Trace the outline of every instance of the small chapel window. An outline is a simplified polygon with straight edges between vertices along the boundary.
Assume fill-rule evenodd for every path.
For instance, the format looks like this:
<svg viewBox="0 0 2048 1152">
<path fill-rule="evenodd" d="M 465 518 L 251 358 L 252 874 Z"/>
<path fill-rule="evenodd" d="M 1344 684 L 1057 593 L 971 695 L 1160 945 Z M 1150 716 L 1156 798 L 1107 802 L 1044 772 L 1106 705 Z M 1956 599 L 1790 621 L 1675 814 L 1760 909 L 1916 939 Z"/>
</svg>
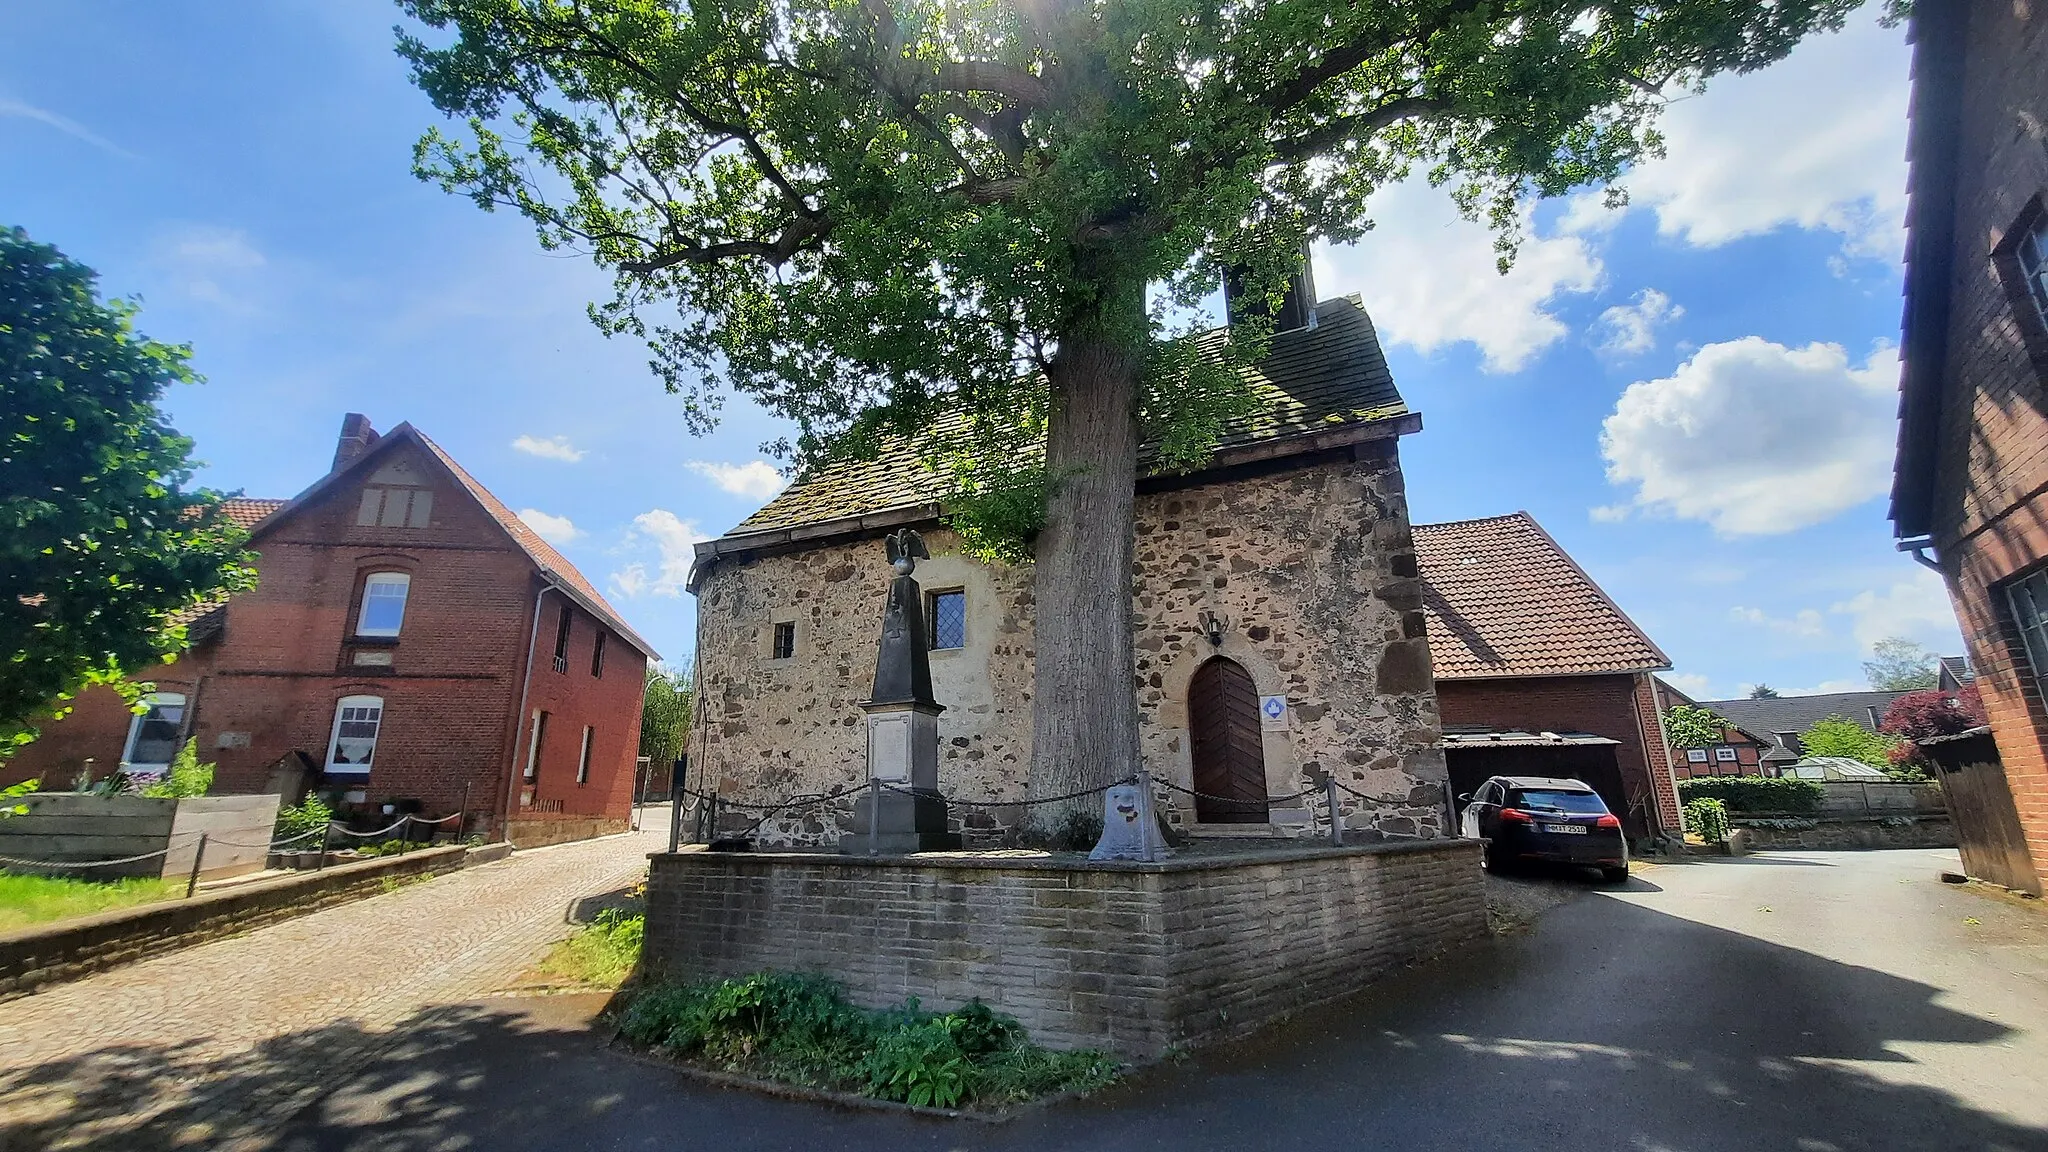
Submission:
<svg viewBox="0 0 2048 1152">
<path fill-rule="evenodd" d="M 928 595 L 929 645 L 930 650 L 958 649 L 965 647 L 965 590 L 934 591 Z"/>
<path fill-rule="evenodd" d="M 793 621 L 775 623 L 773 627 L 772 648 L 772 659 L 783 660 L 792 658 L 794 653 L 795 625 Z"/>
</svg>

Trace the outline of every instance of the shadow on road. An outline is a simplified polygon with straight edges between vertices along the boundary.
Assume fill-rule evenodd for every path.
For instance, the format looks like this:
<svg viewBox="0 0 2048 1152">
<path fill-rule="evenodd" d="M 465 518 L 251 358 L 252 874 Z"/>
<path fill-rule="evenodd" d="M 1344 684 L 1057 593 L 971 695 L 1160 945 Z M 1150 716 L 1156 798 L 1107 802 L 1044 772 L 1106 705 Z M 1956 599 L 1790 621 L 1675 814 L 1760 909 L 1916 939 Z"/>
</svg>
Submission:
<svg viewBox="0 0 2048 1152">
<path fill-rule="evenodd" d="M 1699 1152 L 1804 1149 L 2016 1150 L 2048 1147 L 2048 1134 L 1986 1113 L 1937 1088 L 1896 1085 L 1838 1061 L 1911 1064 L 1899 1042 L 1990 1045 L 2010 1036 L 2007 1026 L 1937 1004 L 1938 988 L 1610 899 L 1587 899 L 1553 913 L 1536 933 L 1406 973 L 1365 994 L 1240 1042 L 1145 1070 L 1111 1092 L 995 1127 L 825 1108 L 704 1086 L 608 1050 L 588 1020 L 602 998 L 555 997 L 438 1009 L 410 1019 L 372 1060 L 340 1058 L 387 1042 L 344 1023 L 285 1037 L 230 1060 L 192 1056 L 189 1049 L 113 1045 L 89 1056 L 0 1077 L 0 1102 L 24 1120 L 0 1134 L 0 1152 L 59 1147 L 118 1152 L 170 1146 L 360 1152 L 406 1149 L 696 1149 L 743 1152 L 783 1149 L 997 1149 L 1204 1150 L 1368 1146 L 1442 1150 L 1668 1148 Z M 162 1108 L 161 1116 L 122 1132 L 123 1118 Z"/>
</svg>

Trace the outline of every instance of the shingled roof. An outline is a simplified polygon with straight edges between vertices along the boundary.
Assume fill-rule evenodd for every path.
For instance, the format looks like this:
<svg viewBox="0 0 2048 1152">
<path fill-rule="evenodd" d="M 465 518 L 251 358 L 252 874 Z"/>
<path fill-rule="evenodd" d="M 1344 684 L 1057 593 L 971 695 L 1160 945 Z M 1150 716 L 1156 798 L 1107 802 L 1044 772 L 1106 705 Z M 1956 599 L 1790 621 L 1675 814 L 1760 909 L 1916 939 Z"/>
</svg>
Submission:
<svg viewBox="0 0 2048 1152">
<path fill-rule="evenodd" d="M 245 529 L 251 528 L 271 513 L 285 506 L 289 501 L 282 499 L 274 499 L 239 497 L 230 497 L 222 503 L 222 513 L 227 520 Z"/>
<path fill-rule="evenodd" d="M 1318 303 L 1315 326 L 1275 334 L 1268 356 L 1244 374 L 1259 402 L 1250 412 L 1227 425 L 1219 438 L 1218 452 L 1352 425 L 1389 420 L 1409 413 L 1397 391 L 1371 321 L 1357 294 Z M 873 459 L 833 464 L 802 478 L 730 531 L 729 538 L 935 504 L 946 493 L 948 482 L 922 464 L 915 444 L 901 441 Z M 1228 336 L 1221 327 L 1200 338 L 1218 344 Z M 1154 445 L 1141 445 L 1141 461 L 1151 458 Z"/>
<path fill-rule="evenodd" d="M 1669 659 L 1525 511 L 1491 518 L 1413 526 L 1418 565 L 1423 584 L 1428 641 L 1436 678 L 1443 680 L 1597 674 L 1669 668 Z"/>
</svg>

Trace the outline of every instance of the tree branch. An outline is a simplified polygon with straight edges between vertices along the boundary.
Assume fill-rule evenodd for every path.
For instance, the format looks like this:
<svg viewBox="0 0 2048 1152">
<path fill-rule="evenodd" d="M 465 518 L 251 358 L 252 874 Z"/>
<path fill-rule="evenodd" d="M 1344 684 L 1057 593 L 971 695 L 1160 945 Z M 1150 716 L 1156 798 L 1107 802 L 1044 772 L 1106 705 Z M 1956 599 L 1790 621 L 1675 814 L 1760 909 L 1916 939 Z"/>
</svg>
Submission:
<svg viewBox="0 0 2048 1152">
<path fill-rule="evenodd" d="M 799 252 L 814 247 L 831 231 L 830 222 L 820 217 L 805 217 L 791 222 L 774 241 L 746 240 L 725 241 L 706 245 L 685 241 L 678 246 L 644 261 L 620 261 L 621 271 L 643 275 L 683 264 L 707 264 L 738 257 L 759 257 L 778 267 Z"/>
<path fill-rule="evenodd" d="M 939 64 L 934 86 L 937 90 L 967 93 L 984 92 L 1000 95 L 1015 104 L 1032 109 L 1043 108 L 1051 102 L 1051 90 L 1039 77 L 990 61 L 948 61 Z"/>
<path fill-rule="evenodd" d="M 1278 142 L 1273 149 L 1276 159 L 1293 164 L 1325 152 L 1349 139 L 1365 137 L 1401 120 L 1439 115 L 1451 110 L 1450 100 L 1430 97 L 1401 97 L 1390 101 L 1368 112 L 1336 118 L 1299 136 Z"/>
<path fill-rule="evenodd" d="M 1486 0 L 1453 0 L 1426 23 L 1397 35 L 1381 28 L 1332 49 L 1317 62 L 1304 68 L 1288 81 L 1259 95 L 1255 101 L 1274 113 L 1284 112 L 1304 102 L 1324 83 L 1348 72 L 1383 52 L 1405 41 L 1419 42 L 1427 39 L 1457 18 L 1480 8 Z"/>
</svg>

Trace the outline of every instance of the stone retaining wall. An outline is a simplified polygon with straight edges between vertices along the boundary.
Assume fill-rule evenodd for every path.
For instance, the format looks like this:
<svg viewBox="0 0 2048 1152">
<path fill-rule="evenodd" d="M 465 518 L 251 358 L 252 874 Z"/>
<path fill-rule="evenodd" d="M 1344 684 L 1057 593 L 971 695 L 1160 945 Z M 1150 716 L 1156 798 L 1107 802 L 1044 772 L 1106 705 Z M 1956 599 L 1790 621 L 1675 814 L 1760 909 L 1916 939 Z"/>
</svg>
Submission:
<svg viewBox="0 0 2048 1152">
<path fill-rule="evenodd" d="M 654 974 L 684 980 L 769 969 L 822 973 L 842 982 L 856 1001 L 880 1008 L 916 995 L 927 1008 L 949 1008 L 976 997 L 1018 1018 L 1038 1041 L 1055 1047 L 1104 1047 L 1135 1058 L 1253 1028 L 1319 1001 L 1355 991 L 1400 966 L 1481 941 L 1487 932 L 1476 841 L 1436 840 L 1350 848 L 1296 849 L 1145 864 L 1092 865 L 1061 859 L 984 856 L 863 857 L 792 853 L 676 853 L 651 856 L 644 964 Z"/>
<path fill-rule="evenodd" d="M 528 849 L 626 832 L 631 828 L 629 820 L 574 816 L 513 819 L 508 826 L 508 838 L 517 848 Z"/>
<path fill-rule="evenodd" d="M 1773 827 L 1765 822 L 1732 818 L 1730 825 L 1750 833 L 1750 850 L 1851 850 L 1905 848 L 1954 848 L 1958 844 L 1952 820 L 1946 815 L 1901 816 L 1881 818 L 1871 817 L 1842 818 L 1825 816 L 1804 820 L 1785 818 L 1786 823 L 1812 823 L 1812 827 Z"/>
<path fill-rule="evenodd" d="M 457 870 L 473 862 L 468 848 L 458 845 L 334 866 L 321 871 L 256 882 L 183 900 L 170 900 L 0 934 L 0 1001 L 27 994 L 43 985 L 73 980 L 97 971 L 265 925 L 384 891 L 391 882 L 429 877 Z M 503 850 L 487 859 L 503 859 Z"/>
</svg>

